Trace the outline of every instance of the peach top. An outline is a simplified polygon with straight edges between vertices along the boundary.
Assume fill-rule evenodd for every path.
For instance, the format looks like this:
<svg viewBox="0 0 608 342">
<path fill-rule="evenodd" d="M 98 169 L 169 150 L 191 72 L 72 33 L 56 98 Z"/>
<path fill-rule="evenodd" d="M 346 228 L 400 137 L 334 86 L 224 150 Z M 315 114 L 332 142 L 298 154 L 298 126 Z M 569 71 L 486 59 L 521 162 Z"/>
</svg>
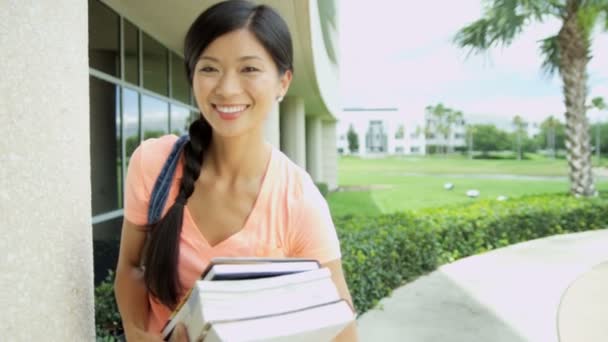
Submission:
<svg viewBox="0 0 608 342">
<path fill-rule="evenodd" d="M 327 203 L 306 171 L 294 163 L 279 150 L 273 147 L 270 160 L 255 203 L 242 229 L 218 244 L 211 246 L 206 240 L 194 222 L 188 208 L 184 208 L 184 216 L 179 248 L 178 270 L 181 284 L 186 291 L 190 289 L 213 257 L 241 257 L 246 256 L 269 257 L 299 257 L 315 259 L 322 263 L 341 258 L 340 245 Z M 173 135 L 167 135 L 159 138 L 146 140 L 136 149 L 130 159 L 125 186 L 125 204 L 124 211 L 125 219 L 138 226 L 144 226 L 147 222 L 148 208 L 151 193 L 158 175 L 172 149 L 177 137 Z M 150 312 L 147 331 L 159 333 L 170 316 L 170 310 L 149 294 Z M 183 173 L 183 162 L 176 169 L 174 180 L 163 213 L 163 217 L 173 204 L 179 189 L 179 183 Z"/>
</svg>

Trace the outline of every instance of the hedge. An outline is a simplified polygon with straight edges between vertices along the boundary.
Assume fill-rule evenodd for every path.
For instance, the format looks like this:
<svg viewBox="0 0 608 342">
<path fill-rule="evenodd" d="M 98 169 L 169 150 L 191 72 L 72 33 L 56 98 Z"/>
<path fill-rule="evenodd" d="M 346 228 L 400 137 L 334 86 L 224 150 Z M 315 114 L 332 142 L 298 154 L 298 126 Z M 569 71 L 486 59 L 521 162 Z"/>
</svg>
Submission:
<svg viewBox="0 0 608 342">
<path fill-rule="evenodd" d="M 470 204 L 369 217 L 363 216 L 348 216 L 335 219 L 342 250 L 342 261 L 346 279 L 359 315 L 374 307 L 379 300 L 389 295 L 392 290 L 417 277 L 435 269 L 440 265 L 468 256 L 516 243 L 551 235 L 608 228 L 608 198 L 579 199 L 564 195 L 545 195 L 524 197 L 505 201 L 480 201 Z M 103 337 L 115 334 L 117 312 L 107 312 L 115 309 L 113 294 L 107 287 L 112 281 L 110 276 L 96 291 L 96 306 L 105 308 L 96 312 L 96 323 L 98 336 Z"/>
<path fill-rule="evenodd" d="M 565 195 L 544 195 L 523 197 L 502 202 L 494 201 L 480 201 L 470 205 L 431 209 L 372 217 L 347 216 L 335 220 L 342 246 L 344 272 L 359 315 L 374 306 L 379 300 L 389 295 L 393 289 L 412 279 L 433 270 L 440 265 L 464 257 L 520 242 L 557 234 L 608 228 L 608 200 L 603 198 L 578 199 Z"/>
</svg>

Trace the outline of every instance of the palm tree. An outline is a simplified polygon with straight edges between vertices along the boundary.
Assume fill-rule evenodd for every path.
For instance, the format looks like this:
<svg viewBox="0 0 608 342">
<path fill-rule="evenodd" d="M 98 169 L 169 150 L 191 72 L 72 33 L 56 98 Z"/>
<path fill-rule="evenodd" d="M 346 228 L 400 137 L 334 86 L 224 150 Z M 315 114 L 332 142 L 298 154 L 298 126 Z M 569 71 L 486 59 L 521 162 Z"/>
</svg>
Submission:
<svg viewBox="0 0 608 342">
<path fill-rule="evenodd" d="M 547 144 L 547 149 L 551 149 L 551 158 L 555 160 L 556 152 L 556 129 L 560 124 L 558 120 L 555 117 L 551 116 L 545 120 L 542 125 L 547 131 L 547 138 L 546 136 Z"/>
<path fill-rule="evenodd" d="M 513 118 L 513 124 L 515 128 L 515 132 L 517 141 L 517 159 L 520 160 L 522 159 L 522 153 L 521 149 L 522 141 L 522 135 L 526 133 L 525 128 L 527 124 L 521 116 L 517 115 Z"/>
<path fill-rule="evenodd" d="M 453 147 L 451 143 L 452 134 L 453 132 L 452 128 L 454 124 L 457 124 L 461 122 L 463 118 L 463 114 L 462 111 L 457 110 L 449 109 L 446 116 L 446 128 L 447 138 L 448 136 L 447 144 L 451 153 L 453 151 Z"/>
<path fill-rule="evenodd" d="M 454 41 L 458 46 L 471 48 L 472 53 L 485 51 L 498 44 L 509 45 L 526 25 L 534 21 L 542 21 L 549 17 L 557 17 L 561 22 L 561 27 L 557 34 L 543 39 L 540 48 L 544 59 L 542 67 L 549 75 L 558 71 L 563 81 L 563 87 L 566 109 L 566 144 L 571 183 L 570 190 L 572 194 L 579 196 L 594 196 L 596 192 L 592 171 L 590 138 L 588 130 L 589 124 L 586 117 L 587 75 L 587 65 L 591 57 L 591 33 L 597 23 L 601 24 L 604 29 L 608 29 L 608 0 L 485 0 L 486 7 L 482 18 L 463 28 L 455 36 Z"/>
<path fill-rule="evenodd" d="M 445 136 L 445 118 L 447 114 L 448 108 L 441 103 L 434 106 L 429 105 L 425 107 L 426 113 L 426 118 L 425 135 L 427 139 L 432 139 L 436 144 L 437 151 L 439 151 L 439 136 Z"/>
<path fill-rule="evenodd" d="M 596 126 L 596 152 L 597 160 L 598 164 L 600 162 L 601 154 L 601 148 L 600 150 L 601 142 L 600 136 L 601 126 L 599 122 L 598 122 Z M 596 97 L 592 99 L 591 108 L 595 108 L 599 111 L 602 111 L 608 108 L 603 98 L 604 97 Z"/>
</svg>

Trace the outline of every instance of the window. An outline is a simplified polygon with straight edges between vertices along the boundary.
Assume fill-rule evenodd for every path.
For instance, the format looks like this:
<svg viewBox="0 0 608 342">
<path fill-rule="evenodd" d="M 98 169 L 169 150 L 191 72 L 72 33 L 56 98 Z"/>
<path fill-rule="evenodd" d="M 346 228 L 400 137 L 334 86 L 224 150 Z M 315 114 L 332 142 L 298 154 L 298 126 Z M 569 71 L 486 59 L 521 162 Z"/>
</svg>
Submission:
<svg viewBox="0 0 608 342">
<path fill-rule="evenodd" d="M 89 5 L 89 65 L 93 68 L 116 77 L 120 77 L 120 54 L 119 23 L 120 17 L 107 6 L 98 1 L 89 0 Z"/>
<path fill-rule="evenodd" d="M 142 95 L 142 111 L 141 115 L 143 140 L 159 137 L 168 133 L 169 124 L 168 109 L 168 103 L 153 97 Z"/>
<path fill-rule="evenodd" d="M 127 165 L 132 154 L 140 142 L 140 131 L 139 108 L 139 93 L 129 89 L 123 89 L 123 128 L 124 146 L 126 161 L 126 165 Z"/>
<path fill-rule="evenodd" d="M 187 78 L 184 61 L 181 57 L 174 53 L 171 53 L 172 77 L 171 81 L 172 89 L 172 97 L 184 103 L 188 103 L 190 100 L 190 87 Z"/>
<path fill-rule="evenodd" d="M 187 108 L 171 104 L 170 133 L 180 136 L 188 132 L 190 123 L 190 112 Z"/>
<path fill-rule="evenodd" d="M 162 95 L 167 96 L 168 94 L 168 51 L 165 47 L 145 33 L 143 33 L 143 68 L 144 66 L 143 84 L 144 88 Z"/>
<path fill-rule="evenodd" d="M 138 29 L 132 24 L 124 19 L 124 47 L 125 51 L 124 54 L 125 76 L 125 80 L 135 85 L 139 85 L 139 58 Z"/>
<path fill-rule="evenodd" d="M 93 224 L 93 240 L 94 262 L 94 282 L 97 285 L 103 281 L 107 275 L 108 270 L 114 270 L 117 264 L 122 223 L 122 217 L 118 217 L 113 219 L 98 223 Z"/>
<path fill-rule="evenodd" d="M 90 76 L 90 126 L 89 124 L 91 142 L 90 146 L 91 166 L 92 215 L 96 215 L 106 212 L 116 210 L 122 207 L 122 191 L 121 187 L 122 179 L 121 140 L 121 121 L 119 103 L 120 87 L 108 82 Z"/>
<path fill-rule="evenodd" d="M 410 149 L 410 152 L 413 153 L 419 153 L 420 151 L 420 147 L 416 146 L 412 146 Z"/>
</svg>

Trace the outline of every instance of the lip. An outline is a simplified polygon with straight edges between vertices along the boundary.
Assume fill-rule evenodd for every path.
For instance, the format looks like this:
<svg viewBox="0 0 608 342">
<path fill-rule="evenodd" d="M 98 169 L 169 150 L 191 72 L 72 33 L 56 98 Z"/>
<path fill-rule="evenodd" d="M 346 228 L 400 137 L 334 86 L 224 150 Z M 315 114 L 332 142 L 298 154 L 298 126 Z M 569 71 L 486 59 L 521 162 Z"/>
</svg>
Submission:
<svg viewBox="0 0 608 342">
<path fill-rule="evenodd" d="M 249 109 L 251 105 L 244 105 L 246 106 L 244 110 L 237 112 L 231 113 L 227 113 L 219 111 L 216 104 L 212 104 L 213 109 L 218 115 L 222 120 L 231 121 L 236 119 L 240 117 L 240 115 Z M 222 106 L 239 106 L 237 105 L 219 105 Z"/>
</svg>

